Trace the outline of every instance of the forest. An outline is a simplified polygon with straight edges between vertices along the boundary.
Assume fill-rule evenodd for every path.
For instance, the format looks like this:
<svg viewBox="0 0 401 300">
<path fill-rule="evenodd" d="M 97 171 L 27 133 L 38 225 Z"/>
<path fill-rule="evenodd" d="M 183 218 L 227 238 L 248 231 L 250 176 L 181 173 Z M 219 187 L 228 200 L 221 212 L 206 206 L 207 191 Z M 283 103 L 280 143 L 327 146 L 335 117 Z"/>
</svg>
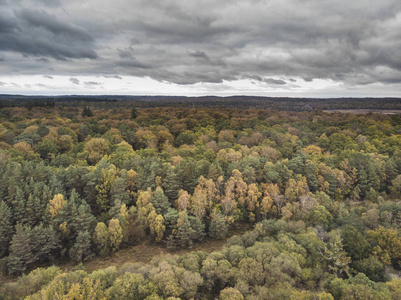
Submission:
<svg viewBox="0 0 401 300">
<path fill-rule="evenodd" d="M 69 106 L 48 100 L 43 104 L 0 108 L 0 264 L 1 270 L 0 299 L 286 299 L 401 299 L 401 115 L 328 113 L 319 110 L 297 111 L 252 108 L 168 107 L 138 107 L 87 102 Z M 145 240 L 168 249 L 187 249 L 186 254 L 157 256 L 148 263 L 133 261 L 118 268 L 112 266 L 89 272 L 85 271 L 85 263 L 98 257 L 111 257 L 121 250 L 137 245 Z M 191 251 L 193 246 L 208 240 L 225 240 L 224 247 L 215 252 Z M 70 271 L 63 271 L 61 265 L 72 261 L 76 267 Z M 244 234 L 240 228 L 250 228 Z"/>
</svg>

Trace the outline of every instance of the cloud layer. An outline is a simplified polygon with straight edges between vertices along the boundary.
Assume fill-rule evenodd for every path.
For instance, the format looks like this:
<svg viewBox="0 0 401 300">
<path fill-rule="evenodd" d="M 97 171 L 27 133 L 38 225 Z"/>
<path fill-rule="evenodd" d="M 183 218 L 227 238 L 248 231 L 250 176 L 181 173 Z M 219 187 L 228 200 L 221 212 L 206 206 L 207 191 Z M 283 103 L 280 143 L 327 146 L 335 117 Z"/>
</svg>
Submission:
<svg viewBox="0 0 401 300">
<path fill-rule="evenodd" d="M 161 82 L 188 85 L 246 80 L 270 88 L 293 89 L 300 85 L 320 79 L 336 82 L 350 89 L 357 86 L 365 87 L 379 83 L 400 91 L 401 75 L 401 2 L 396 0 L 357 0 L 353 1 L 337 0 L 318 1 L 280 0 L 263 1 L 259 0 L 237 1 L 125 0 L 82 1 L 74 0 L 57 1 L 41 0 L 0 0 L 0 73 L 14 75 L 59 75 L 70 76 L 73 84 L 79 84 L 78 76 L 95 75 L 118 78 L 122 76 L 148 77 Z M 86 82 L 82 83 L 91 88 L 100 86 L 99 82 Z"/>
</svg>

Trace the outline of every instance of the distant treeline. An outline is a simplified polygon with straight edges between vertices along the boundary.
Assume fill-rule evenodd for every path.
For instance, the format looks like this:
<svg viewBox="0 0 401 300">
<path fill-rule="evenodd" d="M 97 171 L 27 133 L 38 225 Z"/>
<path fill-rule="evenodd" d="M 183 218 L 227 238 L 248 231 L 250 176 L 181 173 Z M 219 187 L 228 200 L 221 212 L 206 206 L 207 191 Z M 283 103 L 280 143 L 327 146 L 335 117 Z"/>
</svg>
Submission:
<svg viewBox="0 0 401 300">
<path fill-rule="evenodd" d="M 107 109 L 113 107 L 129 108 L 133 106 L 146 108 L 155 107 L 191 107 L 195 108 L 206 107 L 219 107 L 272 109 L 292 111 L 333 110 L 338 109 L 372 109 L 395 110 L 401 110 L 401 98 L 300 98 L 278 97 L 235 96 L 227 97 L 208 96 L 200 97 L 170 96 L 122 96 L 114 95 L 84 96 L 75 95 L 67 96 L 34 96 L 12 95 L 0 95 L 0 108 L 5 107 L 19 107 L 48 106 L 50 102 L 53 106 L 80 107 L 84 104 L 92 103 L 90 105 L 94 107 Z"/>
</svg>

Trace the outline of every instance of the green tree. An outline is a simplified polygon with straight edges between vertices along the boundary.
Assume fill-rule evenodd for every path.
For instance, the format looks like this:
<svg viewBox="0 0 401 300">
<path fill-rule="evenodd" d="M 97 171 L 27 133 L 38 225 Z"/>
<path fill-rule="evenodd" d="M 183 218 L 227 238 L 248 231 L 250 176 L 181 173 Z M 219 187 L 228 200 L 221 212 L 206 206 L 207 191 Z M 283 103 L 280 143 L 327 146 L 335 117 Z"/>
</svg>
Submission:
<svg viewBox="0 0 401 300">
<path fill-rule="evenodd" d="M 185 211 L 181 211 L 178 218 L 177 223 L 177 228 L 175 233 L 173 233 L 174 235 L 174 239 L 176 243 L 179 247 L 184 247 L 188 248 L 192 247 L 194 235 L 195 233 L 190 224 L 187 213 Z"/>
<path fill-rule="evenodd" d="M 90 107 L 86 106 L 85 106 L 82 111 L 81 115 L 83 116 L 81 117 L 92 117 L 93 115 L 93 113 Z"/>
<path fill-rule="evenodd" d="M 219 214 L 215 214 L 210 224 L 209 231 L 209 235 L 211 238 L 218 239 L 224 239 L 226 236 L 228 231 L 228 227 L 223 215 Z"/>
<path fill-rule="evenodd" d="M 14 229 L 12 225 L 12 214 L 11 210 L 7 204 L 3 201 L 1 201 L 0 204 L 0 258 L 6 255 L 7 251 L 8 253 L 9 244 L 12 238 L 14 231 Z"/>
<path fill-rule="evenodd" d="M 140 274 L 130 273 L 126 272 L 125 274 L 118 278 L 116 280 L 108 291 L 107 293 L 110 299 L 122 300 L 129 299 L 144 299 L 151 295 L 151 294 L 155 292 L 155 288 L 148 280 L 144 278 L 144 276 Z"/>
<path fill-rule="evenodd" d="M 330 242 L 325 247 L 322 253 L 324 258 L 325 258 L 329 265 L 329 269 L 335 274 L 340 275 L 344 274 L 350 277 L 350 269 L 349 265 L 352 259 L 346 255 L 348 254 L 344 250 L 342 241 L 339 233 L 333 232 L 330 238 Z"/>
<path fill-rule="evenodd" d="M 19 224 L 16 225 L 16 231 L 11 241 L 10 248 L 10 254 L 7 259 L 7 269 L 10 274 L 18 274 L 26 270 L 31 263 L 35 262 L 36 258 L 34 257 L 32 236 L 30 226 Z"/>
<path fill-rule="evenodd" d="M 156 210 L 157 214 L 162 214 L 162 215 L 166 213 L 168 208 L 171 206 L 169 201 L 167 197 L 165 195 L 162 189 L 163 188 L 157 187 L 155 192 L 153 193 L 151 198 L 151 202 Z"/>
<path fill-rule="evenodd" d="M 136 119 L 138 115 L 138 111 L 137 108 L 133 107 L 131 110 L 131 118 L 132 120 Z"/>
<path fill-rule="evenodd" d="M 75 244 L 72 246 L 69 252 L 70 258 L 74 260 L 75 261 L 79 262 L 83 261 L 88 258 L 91 257 L 92 253 L 91 248 L 91 240 L 92 240 L 89 232 L 87 231 L 80 231 L 78 234 Z"/>
</svg>

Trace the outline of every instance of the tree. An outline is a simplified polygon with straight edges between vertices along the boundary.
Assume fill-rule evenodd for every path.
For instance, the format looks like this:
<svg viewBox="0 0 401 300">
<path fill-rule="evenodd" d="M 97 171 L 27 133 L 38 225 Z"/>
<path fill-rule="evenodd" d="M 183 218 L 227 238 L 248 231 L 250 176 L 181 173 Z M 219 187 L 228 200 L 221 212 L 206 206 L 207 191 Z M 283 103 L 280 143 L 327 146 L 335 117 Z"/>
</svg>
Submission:
<svg viewBox="0 0 401 300">
<path fill-rule="evenodd" d="M 69 252 L 70 258 L 78 262 L 84 261 L 85 259 L 90 257 L 92 253 L 91 248 L 91 240 L 92 240 L 89 232 L 87 231 L 80 231 L 78 234 L 76 241 L 72 248 L 71 248 Z"/>
<path fill-rule="evenodd" d="M 149 285 L 149 281 L 145 279 L 143 275 L 139 274 L 126 272 L 125 274 L 117 278 L 108 292 L 110 299 L 122 300 L 129 299 L 144 299 L 154 292 L 154 289 L 150 283 Z"/>
<path fill-rule="evenodd" d="M 346 225 L 346 226 L 342 232 L 341 236 L 344 242 L 344 249 L 350 256 L 353 261 L 367 258 L 371 249 L 371 246 L 361 232 L 358 231 L 355 227 L 350 225 Z"/>
<path fill-rule="evenodd" d="M 188 211 L 190 208 L 190 201 L 189 201 L 191 197 L 190 196 L 187 192 L 181 189 L 178 194 L 177 205 L 178 211 Z"/>
<path fill-rule="evenodd" d="M 350 276 L 350 269 L 349 265 L 352 259 L 346 255 L 348 254 L 344 250 L 342 241 L 339 233 L 333 232 L 329 243 L 324 248 L 322 254 L 329 264 L 329 268 L 334 274 L 339 275 L 346 274 L 344 275 Z"/>
<path fill-rule="evenodd" d="M 165 195 L 161 187 L 157 187 L 155 192 L 152 194 L 151 201 L 156 210 L 157 214 L 162 214 L 162 215 L 166 213 L 168 208 L 170 207 L 170 204 L 168 199 Z"/>
<path fill-rule="evenodd" d="M 133 107 L 131 110 L 131 119 L 134 120 L 136 119 L 138 115 L 138 111 L 137 108 Z"/>
<path fill-rule="evenodd" d="M 8 253 L 9 244 L 12 238 L 14 231 L 14 229 L 12 225 L 12 214 L 11 210 L 7 204 L 3 201 L 0 201 L 0 258 L 6 255 L 7 251 Z"/>
<path fill-rule="evenodd" d="M 192 247 L 193 243 L 193 238 L 195 233 L 190 224 L 187 213 L 185 211 L 181 211 L 178 218 L 177 223 L 177 228 L 175 233 L 174 234 L 174 241 L 175 239 L 177 245 L 181 247 L 188 248 Z"/>
<path fill-rule="evenodd" d="M 57 194 L 49 201 L 50 203 L 50 208 L 49 208 L 51 216 L 53 219 L 57 217 L 59 214 L 61 210 L 67 203 L 67 202 L 62 194 Z"/>
<path fill-rule="evenodd" d="M 164 225 L 164 219 L 162 215 L 157 213 L 153 210 L 149 213 L 147 222 L 148 221 L 150 233 L 153 237 L 154 236 L 156 241 L 159 242 L 162 240 L 166 228 Z"/>
<path fill-rule="evenodd" d="M 110 235 L 109 231 L 107 227 L 103 222 L 98 222 L 100 223 L 97 223 L 93 237 L 93 240 L 97 246 L 97 247 L 99 251 L 100 255 L 104 256 L 108 254 L 110 250 L 110 239 L 109 235 Z"/>
<path fill-rule="evenodd" d="M 114 182 L 116 178 L 116 169 L 113 165 L 108 169 L 102 169 L 101 172 L 101 183 L 95 186 L 95 188 L 97 192 L 96 201 L 98 208 L 98 210 L 103 212 L 108 210 L 110 208 L 111 204 L 110 202 L 111 198 L 111 189 Z"/>
<path fill-rule="evenodd" d="M 246 202 L 249 215 L 248 216 L 250 221 L 253 222 L 255 221 L 255 214 L 256 210 L 259 206 L 258 198 L 263 194 L 258 190 L 257 184 L 253 183 L 248 186 L 248 189 L 246 201 Z"/>
<path fill-rule="evenodd" d="M 373 253 L 382 261 L 384 265 L 389 265 L 393 264 L 396 265 L 400 263 L 401 259 L 401 239 L 398 235 L 397 231 L 393 229 L 387 229 L 381 226 L 377 229 L 368 231 L 368 233 L 374 240 L 377 244 L 373 249 Z"/>
<path fill-rule="evenodd" d="M 10 248 L 10 254 L 7 260 L 7 269 L 10 274 L 18 274 L 26 270 L 27 267 L 36 260 L 33 253 L 33 244 L 31 230 L 29 226 L 18 223 L 16 226 L 16 231 L 11 241 Z"/>
<path fill-rule="evenodd" d="M 218 213 L 214 213 L 214 215 L 209 228 L 209 236 L 215 239 L 223 239 L 226 237 L 228 229 L 226 221 L 222 215 Z"/>
<path fill-rule="evenodd" d="M 136 203 L 137 205 L 137 216 L 138 224 L 142 229 L 144 231 L 149 228 L 149 215 L 156 210 L 151 202 L 151 197 L 152 197 L 150 188 L 146 191 L 139 191 L 139 195 Z"/>
<path fill-rule="evenodd" d="M 106 140 L 102 138 L 92 138 L 84 144 L 84 151 L 88 153 L 87 162 L 93 165 L 97 163 L 104 155 L 109 154 L 110 147 L 109 146 L 109 142 Z"/>
<path fill-rule="evenodd" d="M 93 113 L 90 107 L 86 106 L 84 106 L 82 113 L 81 112 L 82 117 L 92 117 L 93 115 Z"/>
<path fill-rule="evenodd" d="M 110 243 L 109 243 L 112 250 L 114 252 L 119 249 L 121 243 L 123 239 L 123 235 L 119 220 L 114 218 L 109 221 L 109 229 L 108 227 L 109 235 Z"/>
</svg>

